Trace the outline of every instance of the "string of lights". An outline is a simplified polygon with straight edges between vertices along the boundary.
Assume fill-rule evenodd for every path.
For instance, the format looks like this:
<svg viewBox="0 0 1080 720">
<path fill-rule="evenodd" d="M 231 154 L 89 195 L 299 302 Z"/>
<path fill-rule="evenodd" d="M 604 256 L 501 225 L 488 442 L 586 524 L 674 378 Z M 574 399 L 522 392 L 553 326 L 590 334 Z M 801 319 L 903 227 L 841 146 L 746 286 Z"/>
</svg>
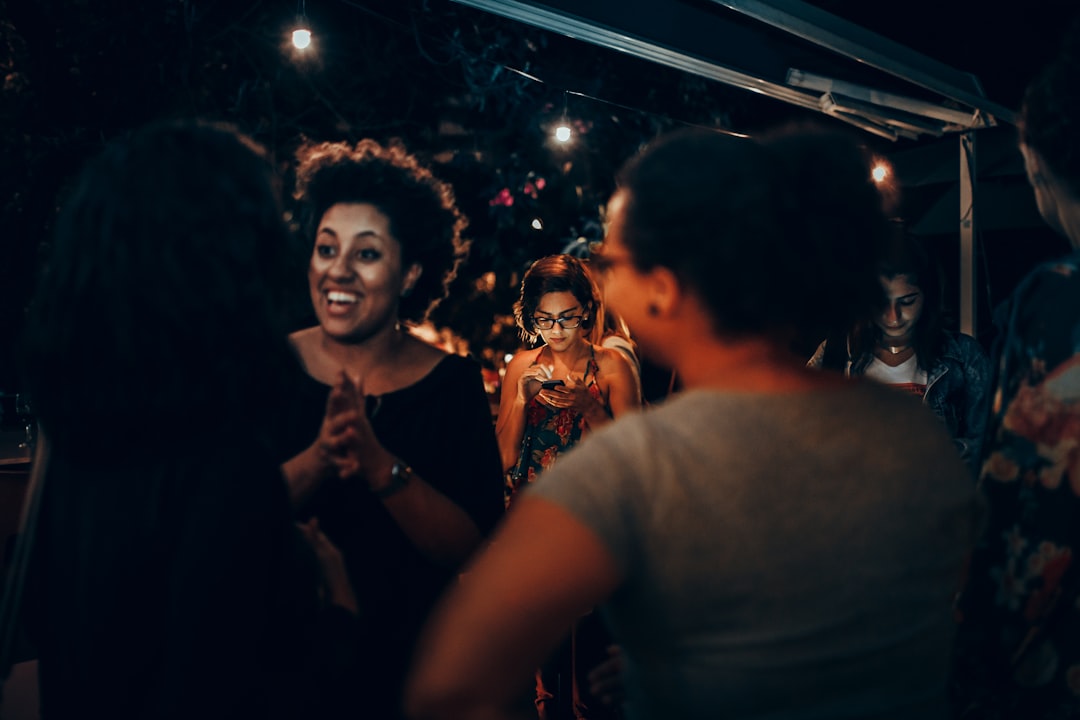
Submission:
<svg viewBox="0 0 1080 720">
<path fill-rule="evenodd" d="M 467 60 L 472 63 L 487 64 L 490 69 L 508 72 L 563 93 L 564 101 L 562 120 L 556 127 L 553 133 L 555 140 L 560 143 L 569 143 L 573 134 L 572 125 L 569 121 L 566 98 L 570 95 L 586 100 L 669 123 L 705 129 L 740 137 L 747 135 L 722 128 L 688 121 L 663 113 L 653 112 L 568 88 L 557 86 L 521 69 L 493 60 L 469 54 Z M 344 5 L 361 11 L 413 36 L 422 55 L 437 65 L 447 65 L 467 52 L 459 46 L 457 56 L 443 63 L 436 63 L 424 49 L 422 40 L 439 43 L 438 39 L 424 36 L 415 21 L 407 25 L 374 10 L 354 0 L 338 0 Z M 296 25 L 291 37 L 294 47 L 302 51 L 310 48 L 313 40 L 306 14 L 306 0 L 298 0 Z"/>
</svg>

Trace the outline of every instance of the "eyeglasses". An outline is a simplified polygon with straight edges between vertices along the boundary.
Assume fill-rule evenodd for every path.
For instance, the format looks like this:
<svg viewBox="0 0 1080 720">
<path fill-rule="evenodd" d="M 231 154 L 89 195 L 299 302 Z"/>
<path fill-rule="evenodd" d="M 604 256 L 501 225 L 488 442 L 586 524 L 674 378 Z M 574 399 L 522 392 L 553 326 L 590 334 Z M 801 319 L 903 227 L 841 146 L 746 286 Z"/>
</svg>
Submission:
<svg viewBox="0 0 1080 720">
<path fill-rule="evenodd" d="M 557 318 L 545 317 L 533 317 L 532 319 L 535 326 L 540 329 L 547 330 L 552 329 L 557 322 L 563 329 L 574 329 L 579 327 L 583 319 L 583 316 L 566 316 Z"/>
</svg>

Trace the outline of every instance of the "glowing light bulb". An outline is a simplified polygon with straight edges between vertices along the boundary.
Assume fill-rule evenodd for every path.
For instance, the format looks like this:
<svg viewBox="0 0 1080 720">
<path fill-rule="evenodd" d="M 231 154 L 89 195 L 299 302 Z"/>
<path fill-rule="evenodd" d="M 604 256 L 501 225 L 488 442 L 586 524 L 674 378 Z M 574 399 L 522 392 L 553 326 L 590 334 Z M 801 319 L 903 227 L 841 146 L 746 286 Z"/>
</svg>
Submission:
<svg viewBox="0 0 1080 720">
<path fill-rule="evenodd" d="M 536 230 L 543 230 L 543 224 L 542 220 L 538 218 L 534 218 L 531 223 L 532 228 Z"/>
<path fill-rule="evenodd" d="M 567 142 L 571 136 L 571 129 L 565 125 L 560 125 L 555 131 L 554 135 L 556 140 L 560 142 Z"/>
<path fill-rule="evenodd" d="M 877 183 L 882 183 L 888 176 L 889 172 L 887 166 L 883 164 L 876 164 L 872 170 L 872 178 Z"/>
<path fill-rule="evenodd" d="M 312 39 L 310 30 L 303 28 L 293 30 L 292 37 L 293 45 L 298 49 L 302 50 L 307 48 L 311 45 Z"/>
</svg>

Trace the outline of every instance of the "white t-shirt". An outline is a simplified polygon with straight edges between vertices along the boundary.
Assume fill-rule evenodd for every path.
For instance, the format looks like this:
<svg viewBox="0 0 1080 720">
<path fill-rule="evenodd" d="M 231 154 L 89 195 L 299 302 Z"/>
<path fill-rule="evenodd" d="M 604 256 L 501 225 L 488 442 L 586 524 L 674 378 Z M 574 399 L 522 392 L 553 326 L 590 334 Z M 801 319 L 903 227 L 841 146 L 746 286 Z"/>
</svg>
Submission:
<svg viewBox="0 0 1080 720">
<path fill-rule="evenodd" d="M 927 372 L 918 366 L 917 357 L 913 354 L 910 358 L 899 365 L 894 367 L 887 365 L 875 356 L 864 373 L 867 378 L 911 392 L 921 398 L 925 393 L 928 377 Z"/>
</svg>

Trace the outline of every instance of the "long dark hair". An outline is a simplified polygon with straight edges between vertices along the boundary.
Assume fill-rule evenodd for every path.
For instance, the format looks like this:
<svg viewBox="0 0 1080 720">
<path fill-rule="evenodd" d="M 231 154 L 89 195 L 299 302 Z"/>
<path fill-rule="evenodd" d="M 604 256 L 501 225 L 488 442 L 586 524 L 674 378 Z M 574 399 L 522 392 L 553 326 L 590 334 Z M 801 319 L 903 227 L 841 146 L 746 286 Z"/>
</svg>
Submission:
<svg viewBox="0 0 1080 720">
<path fill-rule="evenodd" d="M 902 224 L 897 223 L 884 245 L 881 259 L 878 266 L 878 275 L 889 280 L 903 274 L 910 284 L 918 288 L 923 298 L 922 312 L 914 327 L 912 343 L 920 369 L 929 371 L 943 351 L 946 338 L 944 316 L 943 273 L 940 265 L 920 238 L 909 233 Z M 851 342 L 852 358 L 863 358 L 872 353 L 881 336 L 881 331 L 871 319 L 856 325 L 852 333 Z"/>
<path fill-rule="evenodd" d="M 98 456 L 166 453 L 190 447 L 194 436 L 202 443 L 216 442 L 238 430 L 258 431 L 261 419 L 272 416 L 276 393 L 294 359 L 287 343 L 278 290 L 286 284 L 288 236 L 271 170 L 259 146 L 229 126 L 195 121 L 154 124 L 109 144 L 83 171 L 63 205 L 53 243 L 29 309 L 23 348 L 25 373 L 36 413 L 57 451 Z"/>
</svg>

